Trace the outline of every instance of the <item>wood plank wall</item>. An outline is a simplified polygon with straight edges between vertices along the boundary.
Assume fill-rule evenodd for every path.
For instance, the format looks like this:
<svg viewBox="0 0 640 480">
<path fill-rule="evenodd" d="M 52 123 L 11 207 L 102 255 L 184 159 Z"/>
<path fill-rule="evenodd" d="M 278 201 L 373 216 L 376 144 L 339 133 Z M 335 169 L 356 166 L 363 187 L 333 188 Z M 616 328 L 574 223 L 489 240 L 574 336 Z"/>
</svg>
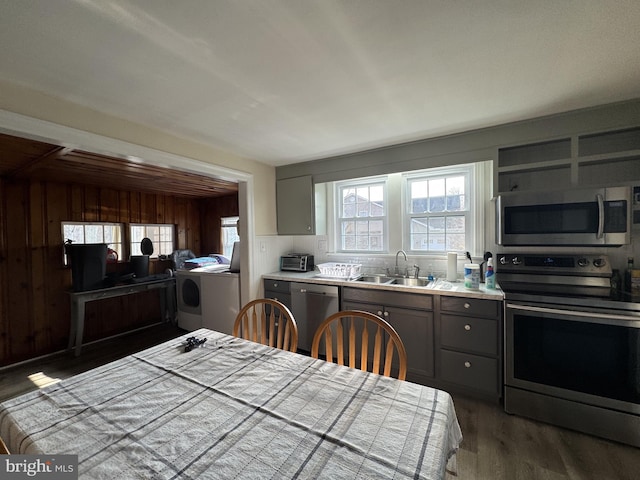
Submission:
<svg viewBox="0 0 640 480">
<path fill-rule="evenodd" d="M 68 295 L 72 282 L 70 269 L 63 266 L 63 241 L 61 231 L 61 221 L 86 221 L 139 223 L 171 223 L 176 225 L 177 248 L 189 248 L 198 254 L 218 251 L 211 226 L 219 223 L 219 215 L 237 215 L 237 197 L 201 200 L 100 188 L 80 185 L 33 181 L 9 181 L 2 179 L 0 186 L 0 367 L 64 349 L 68 340 L 70 312 Z M 85 335 L 85 341 L 90 341 L 156 322 L 160 317 L 157 297 L 158 293 L 152 292 L 93 302 L 87 305 Z M 150 273 L 160 273 L 170 266 L 170 262 L 151 261 Z M 126 262 L 108 266 L 108 271 L 127 271 L 129 264 Z M 225 213 L 235 199 L 235 213 Z M 207 232 L 205 245 L 202 241 L 202 230 Z"/>
</svg>

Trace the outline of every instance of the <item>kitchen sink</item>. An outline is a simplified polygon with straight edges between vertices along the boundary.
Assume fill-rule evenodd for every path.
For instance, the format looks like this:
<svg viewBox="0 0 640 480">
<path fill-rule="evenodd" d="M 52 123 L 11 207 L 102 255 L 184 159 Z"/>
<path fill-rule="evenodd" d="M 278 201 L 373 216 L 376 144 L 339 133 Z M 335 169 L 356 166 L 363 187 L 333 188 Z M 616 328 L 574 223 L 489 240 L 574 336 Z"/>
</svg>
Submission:
<svg viewBox="0 0 640 480">
<path fill-rule="evenodd" d="M 389 285 L 416 286 L 421 286 L 419 287 L 427 286 L 432 282 L 426 278 L 404 277 L 387 276 L 382 274 L 373 274 L 371 275 L 364 275 L 356 279 L 354 281 Z"/>
<path fill-rule="evenodd" d="M 393 283 L 398 285 L 411 286 L 428 286 L 431 281 L 425 278 L 405 277 L 395 278 Z"/>
<path fill-rule="evenodd" d="M 389 284 L 394 283 L 395 278 L 382 275 L 365 275 L 356 279 L 356 281 L 373 283 L 384 284 Z"/>
</svg>

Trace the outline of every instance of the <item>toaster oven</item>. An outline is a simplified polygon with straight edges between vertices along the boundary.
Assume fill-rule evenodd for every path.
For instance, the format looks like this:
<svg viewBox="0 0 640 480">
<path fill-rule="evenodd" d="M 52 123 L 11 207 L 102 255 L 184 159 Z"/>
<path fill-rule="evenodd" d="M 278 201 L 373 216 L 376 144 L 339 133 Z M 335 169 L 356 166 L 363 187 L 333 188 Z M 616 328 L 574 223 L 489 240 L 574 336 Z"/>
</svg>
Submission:
<svg viewBox="0 0 640 480">
<path fill-rule="evenodd" d="M 314 256 L 307 254 L 292 253 L 287 255 L 281 256 L 280 261 L 280 270 L 285 271 L 296 271 L 301 272 L 312 271 L 314 268 Z"/>
</svg>

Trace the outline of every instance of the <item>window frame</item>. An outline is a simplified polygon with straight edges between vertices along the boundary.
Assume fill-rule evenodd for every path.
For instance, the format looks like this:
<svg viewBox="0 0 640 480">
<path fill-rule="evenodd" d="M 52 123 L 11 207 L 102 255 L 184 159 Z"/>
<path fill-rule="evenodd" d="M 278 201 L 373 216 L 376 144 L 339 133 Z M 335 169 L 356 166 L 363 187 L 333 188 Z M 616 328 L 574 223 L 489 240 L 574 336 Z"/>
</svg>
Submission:
<svg viewBox="0 0 640 480">
<path fill-rule="evenodd" d="M 73 225 L 83 227 L 83 242 L 73 242 L 77 244 L 97 244 L 106 243 L 108 247 L 116 251 L 118 257 L 118 261 L 123 261 L 127 253 L 125 249 L 127 241 L 125 237 L 125 224 L 118 222 L 95 222 L 73 221 L 61 221 L 61 232 L 63 244 L 66 244 L 69 239 L 65 233 L 65 226 Z M 86 228 L 90 226 L 101 226 L 103 230 L 102 237 L 104 240 L 104 227 L 107 226 L 118 227 L 120 231 L 119 234 L 120 238 L 120 242 L 108 242 L 104 241 L 96 242 L 86 242 Z M 70 263 L 65 250 L 63 256 L 63 265 L 68 266 Z M 119 245 L 121 248 L 112 248 Z"/>
<path fill-rule="evenodd" d="M 389 213 L 388 200 L 389 196 L 388 189 L 388 176 L 376 176 L 374 177 L 367 177 L 337 182 L 334 183 L 334 213 L 332 221 L 334 225 L 334 234 L 335 250 L 337 253 L 360 254 L 384 254 L 389 252 L 389 226 L 388 211 Z M 378 216 L 371 216 L 361 217 L 357 215 L 352 217 L 343 217 L 342 191 L 346 188 L 361 188 L 365 186 L 370 188 L 373 186 L 382 186 L 383 196 L 383 214 Z M 355 221 L 365 218 L 369 220 L 382 220 L 382 246 L 380 250 L 362 249 L 349 249 L 343 248 L 342 237 L 342 228 L 343 222 L 350 221 Z"/>
<path fill-rule="evenodd" d="M 469 251 L 472 255 L 482 255 L 487 239 L 487 233 L 484 229 L 485 217 L 490 214 L 487 195 L 490 191 L 493 178 L 493 162 L 490 158 L 442 167 L 426 168 L 375 176 L 327 182 L 326 224 L 328 245 L 327 255 L 346 258 L 352 261 L 365 261 L 384 256 L 402 250 L 416 258 L 440 258 L 446 255 L 446 251 L 434 251 L 414 250 L 410 248 L 409 224 L 405 218 L 407 189 L 404 177 L 432 175 L 433 173 L 454 172 L 468 170 L 472 173 L 468 180 L 469 196 L 469 215 L 465 223 L 465 251 Z M 366 182 L 377 178 L 385 178 L 387 185 L 386 194 L 387 222 L 385 226 L 386 251 L 340 251 L 340 224 L 338 216 L 340 207 L 338 185 Z M 389 212 L 399 212 L 399 215 L 389 215 Z"/>
<path fill-rule="evenodd" d="M 227 257 L 231 258 L 233 251 L 233 243 L 240 240 L 238 228 L 239 216 L 223 216 L 220 220 L 220 240 L 222 248 L 222 254 Z M 235 240 L 229 243 L 225 243 L 225 229 L 235 229 L 236 231 Z M 228 250 L 224 251 L 226 247 Z"/>
<path fill-rule="evenodd" d="M 475 164 L 466 164 L 457 166 L 439 167 L 403 173 L 402 189 L 403 235 L 402 244 L 403 250 L 412 255 L 441 255 L 451 251 L 462 253 L 466 251 L 474 252 L 476 250 L 475 225 L 474 219 L 477 211 L 477 188 Z M 411 183 L 423 180 L 445 179 L 457 176 L 465 176 L 464 186 L 466 205 L 465 210 L 457 210 L 447 211 L 446 206 L 444 210 L 439 212 L 428 212 L 412 213 Z M 413 218 L 423 218 L 442 217 L 446 219 L 455 216 L 463 216 L 465 220 L 464 235 L 464 248 L 459 250 L 444 246 L 443 250 L 433 250 L 413 249 L 411 226 Z"/>
<path fill-rule="evenodd" d="M 161 255 L 170 255 L 175 250 L 176 230 L 175 224 L 165 223 L 128 223 L 129 228 L 128 231 L 129 235 L 128 242 L 130 255 L 142 255 L 141 247 L 140 243 L 142 239 L 138 240 L 134 240 L 134 233 L 133 229 L 143 227 L 145 230 L 142 238 L 149 238 L 152 240 L 154 249 L 153 253 L 148 257 L 151 259 L 157 259 Z M 170 243 L 171 247 L 169 251 L 164 251 L 160 247 L 168 242 L 162 240 L 162 228 L 171 228 L 171 239 Z M 148 228 L 160 228 L 158 235 L 160 239 L 158 240 L 150 237 L 155 235 L 149 235 L 147 231 Z"/>
</svg>

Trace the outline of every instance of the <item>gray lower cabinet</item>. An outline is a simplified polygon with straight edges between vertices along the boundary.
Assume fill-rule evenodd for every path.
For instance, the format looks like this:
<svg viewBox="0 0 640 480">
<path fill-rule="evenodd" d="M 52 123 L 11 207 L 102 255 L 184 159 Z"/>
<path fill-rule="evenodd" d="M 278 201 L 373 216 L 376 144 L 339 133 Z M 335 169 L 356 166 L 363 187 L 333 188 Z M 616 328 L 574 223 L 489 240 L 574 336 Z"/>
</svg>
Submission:
<svg viewBox="0 0 640 480">
<path fill-rule="evenodd" d="M 502 351 L 501 347 L 502 331 L 502 310 L 500 301 L 457 297 L 439 296 L 438 301 L 438 316 L 436 324 L 436 332 L 438 347 L 436 359 L 438 386 L 445 389 L 498 400 L 502 394 Z"/>
<path fill-rule="evenodd" d="M 264 279 L 264 297 L 277 300 L 281 302 L 291 310 L 292 305 L 291 298 L 290 288 L 291 282 L 287 281 Z"/>
<path fill-rule="evenodd" d="M 434 347 L 434 329 L 433 296 L 429 295 L 349 287 L 342 287 L 342 310 L 362 310 L 376 314 L 387 320 L 395 329 L 404 343 L 408 359 L 407 380 L 428 385 L 435 372 Z"/>
</svg>

